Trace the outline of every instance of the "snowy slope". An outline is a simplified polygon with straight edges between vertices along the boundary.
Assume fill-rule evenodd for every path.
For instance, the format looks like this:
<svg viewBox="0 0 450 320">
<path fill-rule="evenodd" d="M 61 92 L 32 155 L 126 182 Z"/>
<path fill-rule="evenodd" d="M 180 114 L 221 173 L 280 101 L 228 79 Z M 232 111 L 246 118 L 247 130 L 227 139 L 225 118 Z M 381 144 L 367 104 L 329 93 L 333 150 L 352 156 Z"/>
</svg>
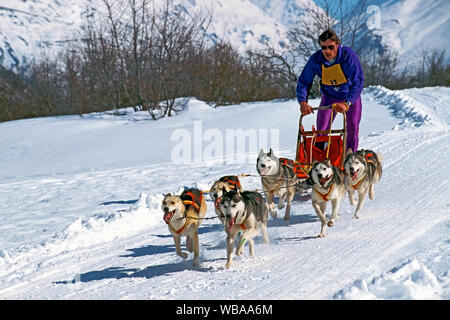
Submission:
<svg viewBox="0 0 450 320">
<path fill-rule="evenodd" d="M 8 122 L 0 124 L 0 248 L 0 299 L 186 299 L 341 299 L 450 299 L 450 192 L 447 186 L 450 171 L 448 149 L 450 143 L 449 88 L 428 88 L 393 91 L 378 86 L 365 89 L 363 96 L 364 109 L 360 135 L 360 146 L 380 152 L 384 158 L 382 181 L 375 186 L 375 200 L 366 202 L 359 220 L 352 219 L 354 209 L 345 198 L 340 211 L 341 216 L 323 239 L 316 238 L 320 224 L 313 210 L 307 193 L 296 195 L 291 222 L 269 219 L 269 244 L 263 244 L 260 236 L 256 237 L 255 258 L 250 258 L 247 251 L 235 260 L 232 269 L 226 270 L 225 232 L 217 220 L 205 220 L 200 228 L 201 266 L 193 270 L 190 257 L 185 261 L 176 256 L 172 237 L 162 219 L 160 204 L 165 192 L 178 193 L 184 185 L 206 189 L 221 175 L 247 173 L 256 174 L 255 161 L 259 147 L 273 146 L 280 156 L 294 157 L 299 108 L 295 101 L 245 104 L 214 109 L 200 101 L 191 100 L 189 110 L 174 117 L 153 122 L 143 113 L 129 113 L 119 117 L 104 113 L 87 115 L 83 118 L 72 116 L 41 118 Z M 209 147 L 208 133 L 222 134 L 225 139 L 227 130 L 244 129 L 257 134 L 257 144 L 232 160 L 224 158 L 209 160 L 205 151 L 198 159 L 194 157 L 200 138 L 203 152 Z M 192 137 L 191 162 L 172 163 L 171 154 L 178 143 L 174 136 L 178 129 Z M 244 189 L 260 188 L 260 181 L 255 176 L 241 179 Z M 207 217 L 215 216 L 212 202 L 208 201 Z M 313 120 L 312 116 L 305 121 L 309 127 Z"/>
<path fill-rule="evenodd" d="M 390 0 L 386 1 L 381 1 L 380 10 L 380 25 L 374 33 L 381 35 L 383 44 L 398 52 L 401 57 L 408 59 L 420 54 L 420 50 L 432 49 L 436 48 L 450 50 L 450 45 L 441 39 L 446 39 L 448 29 L 450 28 L 450 2 L 446 0 L 435 0 L 431 1 L 421 0 Z"/>
<path fill-rule="evenodd" d="M 43 54 L 53 54 L 63 45 L 66 40 L 74 39 L 74 35 L 79 31 L 82 23 L 86 18 L 86 14 L 95 15 L 101 1 L 97 0 L 32 0 L 12 1 L 0 0 L 0 64 L 8 68 L 11 68 L 18 65 L 22 65 Z"/>
<path fill-rule="evenodd" d="M 9 68 L 29 61 L 35 57 L 39 57 L 43 52 L 50 53 L 57 51 L 65 41 L 74 39 L 81 26 L 86 20 L 87 15 L 92 16 L 103 17 L 107 14 L 102 0 L 30 0 L 9 2 L 0 0 L 0 63 Z M 268 41 L 277 46 L 284 39 L 284 35 L 287 30 L 286 20 L 279 20 L 280 16 L 273 16 L 259 7 L 249 0 L 198 0 L 194 1 L 182 0 L 177 0 L 173 2 L 183 7 L 188 13 L 203 12 L 214 12 L 214 19 L 208 31 L 211 38 L 228 40 L 242 51 L 252 48 L 259 48 Z M 315 6 L 313 0 L 301 0 L 300 5 L 310 5 Z M 302 7 L 294 6 L 296 12 L 286 13 L 291 16 L 300 12 Z"/>
</svg>

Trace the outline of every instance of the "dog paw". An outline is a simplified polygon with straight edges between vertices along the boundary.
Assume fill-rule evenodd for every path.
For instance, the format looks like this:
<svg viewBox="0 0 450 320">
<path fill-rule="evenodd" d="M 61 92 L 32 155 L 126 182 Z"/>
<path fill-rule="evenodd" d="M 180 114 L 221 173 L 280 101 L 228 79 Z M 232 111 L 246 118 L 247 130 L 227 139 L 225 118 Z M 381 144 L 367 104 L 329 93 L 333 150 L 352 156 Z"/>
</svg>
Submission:
<svg viewBox="0 0 450 320">
<path fill-rule="evenodd" d="M 273 219 L 277 219 L 277 213 L 275 212 L 269 211 L 270 214 Z"/>
<path fill-rule="evenodd" d="M 317 235 L 317 238 L 321 238 L 325 237 L 325 234 L 320 233 L 322 234 Z"/>
<path fill-rule="evenodd" d="M 193 262 L 193 267 L 195 268 L 199 267 L 199 261 L 196 259 L 194 259 Z"/>
<path fill-rule="evenodd" d="M 229 269 L 231 267 L 232 263 L 231 261 L 228 261 L 225 266 L 226 269 Z"/>
<path fill-rule="evenodd" d="M 185 259 L 188 257 L 188 254 L 184 252 L 182 252 L 178 255 L 182 258 Z"/>
<path fill-rule="evenodd" d="M 329 220 L 327 224 L 328 226 L 329 227 L 333 227 L 334 226 L 334 222 L 335 221 L 331 220 L 330 221 Z"/>
<path fill-rule="evenodd" d="M 291 220 L 290 216 L 285 216 L 284 219 L 285 221 L 289 222 Z"/>
<path fill-rule="evenodd" d="M 355 214 L 353 217 L 355 219 L 359 219 L 359 216 Z"/>
<path fill-rule="evenodd" d="M 235 254 L 238 256 L 242 254 L 243 252 L 243 247 L 241 246 L 242 247 L 238 247 L 236 250 Z"/>
<path fill-rule="evenodd" d="M 282 210 L 285 206 L 283 202 L 280 202 L 277 207 L 279 210 Z"/>
</svg>

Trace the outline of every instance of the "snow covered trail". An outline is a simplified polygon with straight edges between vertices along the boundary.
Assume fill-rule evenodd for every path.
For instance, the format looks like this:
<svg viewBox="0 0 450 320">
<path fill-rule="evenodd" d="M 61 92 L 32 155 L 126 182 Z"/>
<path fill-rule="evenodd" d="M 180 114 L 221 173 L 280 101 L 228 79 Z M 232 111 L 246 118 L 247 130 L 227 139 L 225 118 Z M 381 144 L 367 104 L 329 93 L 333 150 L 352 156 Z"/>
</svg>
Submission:
<svg viewBox="0 0 450 320">
<path fill-rule="evenodd" d="M 260 235 L 255 240 L 255 257 L 250 259 L 247 248 L 242 256 L 235 257 L 231 270 L 224 269 L 226 259 L 225 232 L 217 220 L 205 220 L 200 228 L 201 267 L 192 269 L 192 254 L 186 261 L 176 256 L 173 240 L 161 218 L 160 203 L 164 192 L 177 192 L 184 184 L 205 188 L 222 175 L 242 173 L 256 173 L 254 162 L 234 165 L 206 163 L 152 165 L 116 168 L 57 176 L 45 175 L 38 178 L 17 179 L 0 185 L 0 209 L 16 216 L 9 218 L 1 213 L 4 224 L 0 224 L 1 232 L 5 235 L 0 252 L 0 299 L 343 299 L 450 298 L 450 189 L 446 186 L 450 177 L 448 149 L 450 142 L 449 117 L 444 109 L 450 97 L 448 88 L 428 88 L 397 92 L 378 87 L 365 91 L 360 146 L 381 153 L 384 159 L 382 180 L 375 186 L 375 201 L 367 200 L 358 220 L 353 218 L 354 209 L 345 198 L 340 211 L 341 216 L 323 239 L 315 238 L 321 227 L 307 195 L 297 195 L 291 212 L 292 220 L 288 223 L 281 219 L 269 221 L 269 244 L 263 244 Z M 293 158 L 292 135 L 295 139 L 297 121 L 290 121 L 288 114 L 299 110 L 293 101 L 281 103 L 253 104 L 229 110 L 240 117 L 235 126 L 247 128 L 249 119 L 280 127 L 281 136 L 290 136 L 287 142 L 280 142 L 280 154 Z M 219 127 L 227 112 L 220 110 L 210 117 L 211 110 L 203 109 L 195 115 L 223 119 L 209 125 Z M 257 177 L 242 178 L 244 189 L 260 188 L 260 182 Z M 279 118 L 264 119 L 275 108 L 286 108 L 277 114 Z M 212 203 L 208 200 L 207 216 L 215 216 Z M 187 127 L 191 119 L 184 114 L 185 119 Z M 25 246 L 27 235 L 33 241 Z M 428 111 L 428 117 L 416 116 Z M 171 152 L 168 148 L 154 152 Z M 27 216 L 27 209 L 34 217 Z"/>
</svg>

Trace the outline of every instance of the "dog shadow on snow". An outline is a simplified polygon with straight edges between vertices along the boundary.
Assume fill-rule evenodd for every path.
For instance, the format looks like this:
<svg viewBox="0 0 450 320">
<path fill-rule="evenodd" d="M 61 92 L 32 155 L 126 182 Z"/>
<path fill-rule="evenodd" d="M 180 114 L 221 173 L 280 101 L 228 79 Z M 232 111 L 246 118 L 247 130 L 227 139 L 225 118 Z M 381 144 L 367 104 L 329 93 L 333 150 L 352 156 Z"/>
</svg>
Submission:
<svg viewBox="0 0 450 320">
<path fill-rule="evenodd" d="M 57 281 L 53 284 L 62 284 L 85 283 L 102 280 L 109 279 L 140 278 L 144 278 L 148 279 L 160 276 L 167 275 L 188 270 L 200 272 L 208 272 L 213 269 L 210 267 L 193 267 L 191 258 L 186 260 L 179 262 L 148 266 L 144 269 L 117 267 L 111 267 L 101 270 L 91 271 L 77 275 L 72 280 Z"/>
<path fill-rule="evenodd" d="M 77 275 L 71 280 L 56 281 L 54 284 L 71 284 L 80 282 L 84 283 L 101 280 L 108 279 L 141 278 L 151 278 L 181 272 L 188 270 L 200 272 L 208 272 L 214 269 L 211 267 L 193 267 L 191 256 L 187 260 L 157 265 L 148 266 L 144 269 L 117 267 L 111 267 L 101 270 L 97 270 L 91 271 Z M 175 245 L 172 243 L 168 245 L 148 245 L 140 247 L 128 249 L 126 254 L 119 257 L 141 257 L 151 255 L 169 253 L 175 253 Z M 287 222 L 283 218 L 284 214 L 284 210 L 278 211 L 278 220 L 269 219 L 268 224 L 268 228 L 275 227 L 286 227 L 294 224 L 313 223 L 318 221 L 317 215 L 312 214 L 291 215 L 291 220 Z M 223 226 L 217 220 L 217 223 L 212 223 L 200 226 L 199 230 L 199 235 L 212 232 L 223 231 Z M 290 238 L 275 238 L 270 240 L 275 242 L 294 241 L 301 241 L 316 238 L 307 236 L 306 237 Z M 204 244 L 202 246 L 212 250 L 226 248 L 225 241 L 221 241 L 215 246 Z M 159 238 L 172 238 L 171 234 L 151 234 Z M 300 196 L 297 200 L 304 201 L 309 199 Z M 259 239 L 255 239 L 258 245 Z"/>
<path fill-rule="evenodd" d="M 210 267 L 192 267 L 192 256 L 187 259 L 182 261 L 149 266 L 144 269 L 116 267 L 111 267 L 101 270 L 91 271 L 77 275 L 73 279 L 53 282 L 56 284 L 68 284 L 81 282 L 83 283 L 100 280 L 107 279 L 140 278 L 151 278 L 189 270 L 200 272 L 207 272 L 213 269 Z M 128 249 L 126 254 L 120 255 L 120 257 L 140 257 L 158 254 L 170 253 L 175 254 L 175 246 L 173 243 L 169 245 L 148 245 L 140 247 Z M 207 225 L 199 228 L 199 234 L 216 231 L 223 228 L 221 224 L 217 225 L 213 224 L 214 225 Z M 172 235 L 153 235 L 162 238 L 172 238 Z M 183 243 L 182 251 L 187 251 Z"/>
</svg>

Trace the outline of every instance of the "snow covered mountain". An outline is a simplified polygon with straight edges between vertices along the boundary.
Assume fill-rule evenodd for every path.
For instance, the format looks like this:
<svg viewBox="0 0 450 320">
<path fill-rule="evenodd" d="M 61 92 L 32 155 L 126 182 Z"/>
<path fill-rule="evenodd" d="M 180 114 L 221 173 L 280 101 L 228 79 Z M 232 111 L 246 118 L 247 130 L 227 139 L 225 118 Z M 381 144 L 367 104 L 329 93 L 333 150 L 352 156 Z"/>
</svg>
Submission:
<svg viewBox="0 0 450 320">
<path fill-rule="evenodd" d="M 57 49 L 67 40 L 73 38 L 73 33 L 77 31 L 86 15 L 95 13 L 99 7 L 99 0 L 32 0 L 10 1 L 0 0 L 0 64 L 8 68 L 24 64 L 41 54 Z"/>
<path fill-rule="evenodd" d="M 12 1 L 0 0 L 0 63 L 9 69 L 25 63 L 45 52 L 57 50 L 67 39 L 73 39 L 74 35 L 88 15 L 101 15 L 105 12 L 103 0 L 28 0 Z M 260 48 L 262 44 L 269 42 L 277 47 L 283 47 L 286 41 L 285 34 L 304 13 L 306 8 L 318 8 L 314 0 L 176 0 L 189 12 L 203 8 L 212 10 L 215 17 L 209 30 L 212 38 L 222 38 L 230 41 L 242 50 L 250 48 Z M 450 3 L 446 0 L 436 0 L 431 2 L 423 0 L 374 0 L 370 4 L 374 5 L 371 28 L 374 34 L 381 37 L 381 43 L 394 49 L 402 56 L 408 58 L 418 50 L 434 47 L 449 49 L 448 43 L 442 40 L 450 25 L 450 21 L 446 13 L 450 12 Z"/>
<path fill-rule="evenodd" d="M 450 45 L 447 40 L 447 33 L 450 27 L 450 2 L 447 0 L 435 0 L 431 1 L 421 0 L 391 0 L 387 1 L 383 1 L 379 7 L 380 23 L 373 31 L 382 37 L 382 43 L 398 52 L 400 56 L 408 59 L 420 53 L 421 50 L 431 49 L 435 48 L 444 49 L 449 53 L 450 49 Z"/>
<path fill-rule="evenodd" d="M 105 14 L 105 7 L 102 0 L 23 0 L 10 3 L 0 4 L 0 64 L 9 68 L 25 63 L 48 49 L 57 49 L 67 39 L 73 39 L 73 33 L 77 31 L 85 20 L 87 15 L 100 15 Z M 301 14 L 304 6 L 315 6 L 313 0 L 286 1 L 276 2 L 248 0 L 176 0 L 188 13 L 204 9 L 214 12 L 214 20 L 209 30 L 211 38 L 222 38 L 231 42 L 241 49 L 256 48 L 269 41 L 280 46 L 289 25 L 297 15 Z"/>
</svg>

